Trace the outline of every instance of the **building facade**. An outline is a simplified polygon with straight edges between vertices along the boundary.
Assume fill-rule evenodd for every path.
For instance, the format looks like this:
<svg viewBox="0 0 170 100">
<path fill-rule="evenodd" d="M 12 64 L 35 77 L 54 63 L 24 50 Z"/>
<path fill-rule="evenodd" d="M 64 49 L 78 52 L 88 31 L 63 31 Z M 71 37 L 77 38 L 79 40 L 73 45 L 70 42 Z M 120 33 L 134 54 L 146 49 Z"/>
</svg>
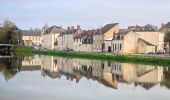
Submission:
<svg viewBox="0 0 170 100">
<path fill-rule="evenodd" d="M 42 32 L 42 36 L 41 34 L 42 38 L 42 47 L 50 50 L 54 50 L 56 46 L 58 43 L 58 36 L 59 36 L 61 31 L 63 31 L 63 29 L 62 28 L 57 26 L 53 26 L 48 28 L 46 25 L 44 28 L 43 26 Z"/>
<path fill-rule="evenodd" d="M 31 46 L 35 45 L 39 46 L 43 43 L 41 42 L 42 40 L 41 35 L 41 31 L 39 30 L 22 30 L 22 45 L 27 46 Z"/>
<path fill-rule="evenodd" d="M 144 26 L 139 30 L 135 32 L 139 35 L 140 38 L 156 46 L 155 52 L 159 51 L 160 50 L 164 50 L 164 36 L 165 36 L 164 32 L 159 31 L 159 29 L 155 26 L 149 24 Z"/>
</svg>

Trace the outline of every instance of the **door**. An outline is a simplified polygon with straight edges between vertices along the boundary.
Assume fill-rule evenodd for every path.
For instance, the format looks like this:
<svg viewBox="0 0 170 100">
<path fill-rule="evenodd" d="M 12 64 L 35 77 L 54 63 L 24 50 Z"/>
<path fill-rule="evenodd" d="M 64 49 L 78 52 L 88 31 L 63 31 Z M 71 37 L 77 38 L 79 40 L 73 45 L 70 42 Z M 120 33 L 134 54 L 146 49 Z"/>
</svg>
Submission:
<svg viewBox="0 0 170 100">
<path fill-rule="evenodd" d="M 108 52 L 111 52 L 111 46 L 108 47 Z"/>
</svg>

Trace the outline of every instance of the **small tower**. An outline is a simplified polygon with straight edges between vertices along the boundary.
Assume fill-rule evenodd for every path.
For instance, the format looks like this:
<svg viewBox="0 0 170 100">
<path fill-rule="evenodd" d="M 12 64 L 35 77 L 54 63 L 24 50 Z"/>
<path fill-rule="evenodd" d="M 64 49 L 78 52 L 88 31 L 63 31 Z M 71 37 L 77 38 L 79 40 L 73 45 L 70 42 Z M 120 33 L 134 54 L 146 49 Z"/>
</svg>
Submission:
<svg viewBox="0 0 170 100">
<path fill-rule="evenodd" d="M 42 28 L 42 34 L 46 34 L 44 33 L 46 32 L 48 28 L 48 24 L 46 22 Z"/>
</svg>

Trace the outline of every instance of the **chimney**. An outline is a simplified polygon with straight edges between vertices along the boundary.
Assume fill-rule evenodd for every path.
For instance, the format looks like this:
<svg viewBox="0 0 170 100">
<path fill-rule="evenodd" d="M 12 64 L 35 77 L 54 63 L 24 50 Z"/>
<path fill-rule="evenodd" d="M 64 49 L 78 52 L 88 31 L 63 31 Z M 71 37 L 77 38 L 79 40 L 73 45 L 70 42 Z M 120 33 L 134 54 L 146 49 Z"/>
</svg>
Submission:
<svg viewBox="0 0 170 100">
<path fill-rule="evenodd" d="M 77 29 L 80 30 L 80 25 L 77 25 Z"/>
<path fill-rule="evenodd" d="M 67 29 L 70 30 L 70 27 L 68 25 Z"/>
<path fill-rule="evenodd" d="M 88 30 L 88 34 L 90 35 L 90 30 Z"/>
<path fill-rule="evenodd" d="M 113 32 L 113 36 L 116 34 L 114 30 Z"/>
<path fill-rule="evenodd" d="M 71 26 L 71 29 L 74 30 L 74 26 Z"/>
<path fill-rule="evenodd" d="M 95 31 L 93 27 L 92 32 L 92 34 L 95 34 Z"/>
<path fill-rule="evenodd" d="M 123 41 L 125 37 L 125 33 L 123 31 L 122 35 L 122 39 Z"/>
<path fill-rule="evenodd" d="M 77 34 L 80 34 L 80 25 L 77 25 Z"/>
<path fill-rule="evenodd" d="M 164 23 L 161 23 L 161 28 L 162 28 L 166 25 Z"/>
</svg>

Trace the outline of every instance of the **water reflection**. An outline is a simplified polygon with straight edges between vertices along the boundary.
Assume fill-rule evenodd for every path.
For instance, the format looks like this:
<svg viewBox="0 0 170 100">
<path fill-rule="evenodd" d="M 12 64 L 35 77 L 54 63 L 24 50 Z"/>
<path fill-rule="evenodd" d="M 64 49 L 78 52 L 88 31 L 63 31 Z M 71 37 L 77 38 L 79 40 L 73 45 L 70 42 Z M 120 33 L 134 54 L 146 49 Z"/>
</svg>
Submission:
<svg viewBox="0 0 170 100">
<path fill-rule="evenodd" d="M 135 64 L 123 63 L 116 62 L 102 61 L 93 60 L 81 59 L 77 59 L 73 58 L 73 59 L 57 57 L 45 56 L 31 56 L 27 57 L 21 57 L 5 58 L 1 58 L 0 61 L 0 71 L 4 77 L 5 80 L 8 81 L 12 78 L 18 73 L 25 71 L 41 71 L 41 75 L 44 77 L 48 76 L 53 79 L 60 79 L 63 75 L 67 80 L 71 81 L 75 81 L 75 83 L 79 83 L 83 77 L 89 80 L 92 80 L 104 85 L 104 86 L 116 89 L 119 87 L 119 83 L 133 84 L 135 88 L 137 86 L 138 86 L 142 87 L 147 90 L 150 89 L 157 84 L 158 84 L 162 87 L 163 86 L 167 86 L 165 87 L 170 88 L 170 69 L 167 67 L 156 66 L 146 65 Z"/>
</svg>

